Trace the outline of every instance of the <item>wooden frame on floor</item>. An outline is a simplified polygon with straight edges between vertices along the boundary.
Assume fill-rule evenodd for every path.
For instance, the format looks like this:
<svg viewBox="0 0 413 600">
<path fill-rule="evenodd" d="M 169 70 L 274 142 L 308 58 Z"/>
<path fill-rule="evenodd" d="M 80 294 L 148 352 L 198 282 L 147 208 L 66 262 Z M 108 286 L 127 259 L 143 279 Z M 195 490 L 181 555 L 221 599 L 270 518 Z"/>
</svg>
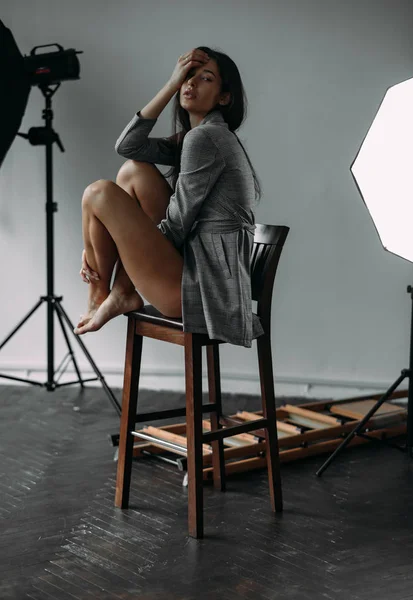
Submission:
<svg viewBox="0 0 413 600">
<path fill-rule="evenodd" d="M 333 451 L 339 446 L 346 434 L 350 432 L 367 413 L 375 400 L 374 396 L 296 405 L 286 404 L 276 410 L 280 462 L 288 462 Z M 186 423 L 156 427 L 147 426 L 132 433 L 137 439 L 133 449 L 133 457 L 138 458 L 150 454 L 161 456 L 166 451 L 176 456 L 178 467 L 186 470 Z M 258 430 L 252 433 L 240 434 L 224 439 L 224 448 L 225 470 L 227 475 L 266 467 L 264 430 Z M 407 429 L 407 408 L 387 401 L 377 413 L 366 425 L 364 435 L 374 439 L 388 439 L 404 435 Z M 262 418 L 262 411 L 251 412 L 239 411 L 232 415 L 220 417 L 222 427 L 230 426 Z M 213 474 L 212 457 L 212 447 L 208 444 L 203 444 L 203 479 L 212 481 Z M 371 443 L 368 437 L 354 437 L 349 446 Z M 211 421 L 203 420 L 203 431 L 211 431 Z M 391 399 L 406 397 L 406 392 L 397 392 Z"/>
</svg>

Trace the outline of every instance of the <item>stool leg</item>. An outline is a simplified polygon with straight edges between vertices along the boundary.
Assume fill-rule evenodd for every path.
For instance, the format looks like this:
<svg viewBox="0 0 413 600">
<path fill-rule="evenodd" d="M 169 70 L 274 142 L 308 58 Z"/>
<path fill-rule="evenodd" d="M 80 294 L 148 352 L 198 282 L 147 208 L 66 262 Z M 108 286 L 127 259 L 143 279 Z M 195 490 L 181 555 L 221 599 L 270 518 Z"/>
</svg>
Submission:
<svg viewBox="0 0 413 600">
<path fill-rule="evenodd" d="M 264 415 L 268 420 L 268 426 L 265 431 L 266 437 L 266 450 L 271 506 L 273 511 L 282 511 L 283 507 L 278 440 L 276 421 L 276 411 L 271 346 L 269 335 L 265 334 L 257 338 L 258 357 L 261 388 L 262 406 Z"/>
<path fill-rule="evenodd" d="M 207 347 L 208 387 L 210 403 L 216 403 L 217 407 L 217 411 L 210 414 L 211 430 L 214 431 L 221 428 L 220 419 L 222 412 L 221 385 L 220 376 L 219 351 L 219 346 L 215 344 Z M 213 480 L 215 488 L 225 492 L 226 484 L 224 450 L 223 440 L 216 440 L 211 443 L 213 451 Z"/>
<path fill-rule="evenodd" d="M 185 363 L 186 385 L 186 425 L 187 447 L 188 491 L 188 532 L 191 537 L 198 538 L 203 538 L 203 464 L 202 441 L 202 348 L 195 334 L 187 333 L 185 337 Z"/>
<path fill-rule="evenodd" d="M 121 508 L 128 508 L 133 452 L 133 437 L 131 433 L 135 426 L 136 420 L 138 393 L 143 337 L 135 334 L 135 320 L 129 316 L 125 359 L 124 378 L 120 432 L 115 501 L 115 506 Z"/>
</svg>

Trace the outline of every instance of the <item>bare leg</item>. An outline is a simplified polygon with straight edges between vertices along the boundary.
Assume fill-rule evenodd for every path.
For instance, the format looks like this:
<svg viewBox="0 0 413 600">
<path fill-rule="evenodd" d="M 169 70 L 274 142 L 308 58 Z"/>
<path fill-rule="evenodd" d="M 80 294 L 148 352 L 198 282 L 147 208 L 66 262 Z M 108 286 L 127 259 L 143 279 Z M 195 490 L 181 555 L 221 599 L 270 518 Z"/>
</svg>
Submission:
<svg viewBox="0 0 413 600">
<path fill-rule="evenodd" d="M 83 232 L 84 244 L 88 263 L 92 269 L 99 273 L 100 279 L 88 285 L 88 306 L 87 311 L 81 318 L 73 333 L 79 334 L 88 331 L 96 331 L 113 316 L 141 308 L 143 304 L 142 298 L 136 291 L 132 283 L 123 268 L 119 269 L 116 277 L 117 285 L 113 287 L 112 310 L 101 313 L 98 319 L 95 318 L 98 310 L 109 296 L 110 292 L 109 286 L 115 264 L 118 259 L 118 250 L 108 231 L 101 222 L 92 215 L 88 209 L 87 203 L 83 202 L 82 212 Z"/>
<path fill-rule="evenodd" d="M 148 163 L 131 160 L 127 160 L 122 166 L 119 171 L 115 182 L 131 196 L 137 200 L 143 210 L 152 221 L 157 225 L 161 220 L 165 218 L 168 204 L 173 191 L 166 180 L 157 168 L 153 165 Z"/>
<path fill-rule="evenodd" d="M 168 204 L 173 191 L 166 180 L 157 168 L 153 164 L 132 160 L 127 160 L 122 166 L 117 174 L 116 183 L 138 202 L 143 210 L 157 226 L 165 217 Z M 123 285 L 127 285 L 128 277 L 120 260 L 117 266 L 117 270 L 114 282 L 114 289 L 118 287 L 121 292 Z"/>
<path fill-rule="evenodd" d="M 112 273 L 118 255 L 116 246 L 106 230 L 98 221 L 90 219 L 87 213 L 82 212 L 82 223 L 84 244 L 88 263 L 93 270 L 97 271 L 100 275 L 100 279 L 88 285 L 88 307 L 86 313 L 81 316 L 75 332 L 81 327 L 90 321 L 99 307 L 109 294 L 109 286 Z"/>
<path fill-rule="evenodd" d="M 113 266 L 118 258 L 117 248 L 108 234 L 107 230 L 99 223 L 92 220 L 84 212 L 83 227 L 86 255 L 91 269 L 96 264 L 96 270 L 101 276 L 99 281 L 91 281 L 89 288 L 88 310 L 81 318 L 75 331 L 77 332 L 91 320 L 99 307 L 109 295 L 109 284 L 113 270 Z M 155 166 L 148 163 L 128 160 L 122 166 L 117 175 L 116 183 L 138 202 L 145 212 L 155 224 L 159 223 L 165 216 L 170 197 L 173 191 L 165 179 Z M 118 298 L 124 295 L 128 300 L 127 304 L 133 307 L 129 310 L 138 310 L 142 304 L 138 299 L 134 287 L 127 274 L 120 260 L 118 260 L 115 278 L 112 290 Z M 93 237 L 95 248 L 90 243 L 91 237 Z M 94 327 L 99 326 L 95 319 Z"/>
<path fill-rule="evenodd" d="M 134 199 L 118 185 L 110 181 L 100 180 L 87 187 L 83 199 L 83 217 L 86 253 L 89 266 L 100 274 L 100 281 L 93 285 L 96 291 L 91 293 L 92 302 L 97 298 L 96 304 L 106 294 L 106 298 L 90 317 L 86 323 L 79 324 L 74 333 L 78 334 L 97 330 L 110 319 L 120 314 L 141 308 L 143 304 L 142 298 L 135 290 L 141 291 L 144 297 L 165 315 L 178 318 L 181 314 L 181 283 L 183 263 L 181 255 L 159 230 Z M 115 285 L 108 297 L 109 280 L 117 257 L 116 248 L 126 272 L 131 281 L 131 294 L 121 285 L 122 293 L 118 293 L 120 287 Z M 124 277 L 123 284 L 128 282 Z"/>
</svg>

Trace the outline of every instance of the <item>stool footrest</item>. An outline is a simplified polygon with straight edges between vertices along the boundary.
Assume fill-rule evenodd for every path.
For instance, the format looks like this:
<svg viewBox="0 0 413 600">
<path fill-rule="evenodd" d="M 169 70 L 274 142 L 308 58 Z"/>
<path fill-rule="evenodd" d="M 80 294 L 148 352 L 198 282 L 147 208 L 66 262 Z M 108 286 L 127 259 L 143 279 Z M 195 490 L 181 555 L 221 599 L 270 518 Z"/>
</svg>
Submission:
<svg viewBox="0 0 413 600">
<path fill-rule="evenodd" d="M 205 433 L 202 436 L 202 441 L 208 443 L 212 441 L 219 440 L 241 433 L 252 431 L 259 429 L 266 428 L 268 424 L 268 418 L 262 418 L 260 419 L 243 424 L 230 427 L 223 428 L 218 430 Z"/>
<path fill-rule="evenodd" d="M 182 416 L 186 416 L 186 407 L 152 412 L 142 413 L 136 414 L 135 423 L 157 420 Z M 215 412 L 217 411 L 217 407 L 216 403 L 209 403 L 202 406 L 202 413 Z"/>
</svg>

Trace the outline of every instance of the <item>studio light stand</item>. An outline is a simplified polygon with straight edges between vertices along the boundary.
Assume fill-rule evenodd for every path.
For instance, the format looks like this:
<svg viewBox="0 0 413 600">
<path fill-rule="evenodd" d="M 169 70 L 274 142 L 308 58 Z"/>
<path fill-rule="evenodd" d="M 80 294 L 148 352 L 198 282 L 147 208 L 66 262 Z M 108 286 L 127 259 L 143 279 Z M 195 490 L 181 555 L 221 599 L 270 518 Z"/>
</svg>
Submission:
<svg viewBox="0 0 413 600">
<path fill-rule="evenodd" d="M 413 206 L 411 200 L 413 189 L 413 181 L 411 177 L 411 142 L 413 138 L 413 113 L 411 109 L 413 98 L 413 77 L 389 87 L 383 98 L 373 121 L 351 166 L 351 172 L 361 197 L 371 217 L 384 250 L 413 263 L 413 245 L 411 231 L 411 225 L 413 217 Z M 378 400 L 316 473 L 320 476 L 341 451 L 345 449 L 355 436 L 372 439 L 368 434 L 369 428 L 369 421 L 386 401 L 401 396 L 396 390 L 404 380 L 408 380 L 407 401 L 407 432 L 405 446 L 389 444 L 406 453 L 410 459 L 413 455 L 413 286 L 407 286 L 411 301 L 410 344 L 409 368 L 402 370 L 400 376 Z M 382 442 L 390 443 L 383 438 Z"/>
<path fill-rule="evenodd" d="M 398 379 L 394 382 L 353 430 L 347 435 L 343 441 L 317 471 L 316 475 L 320 477 L 336 457 L 345 449 L 355 436 L 359 436 L 369 440 L 377 441 L 377 439 L 373 438 L 366 433 L 366 426 L 368 422 L 382 405 L 388 400 L 391 399 L 395 391 L 406 378 L 409 380 L 408 393 L 407 424 L 407 434 L 405 447 L 394 444 L 390 444 L 394 447 L 407 453 L 410 458 L 413 458 L 413 385 L 411 385 L 411 380 L 413 372 L 413 287 L 408 285 L 407 291 L 410 295 L 411 303 L 410 347 L 409 358 L 409 368 L 402 370 Z"/>
<path fill-rule="evenodd" d="M 46 145 L 46 205 L 47 295 L 41 296 L 39 300 L 0 345 L 0 351 L 7 343 L 33 315 L 42 304 L 47 303 L 47 381 L 43 383 L 34 380 L 6 375 L 0 373 L 0 377 L 44 387 L 49 391 L 68 385 L 79 384 L 83 389 L 86 382 L 99 380 L 119 416 L 122 408 L 79 336 L 73 333 L 74 327 L 62 305 L 63 297 L 54 294 L 54 227 L 53 216 L 57 209 L 57 203 L 53 201 L 53 178 L 52 174 L 53 162 L 52 149 L 55 141 L 63 153 L 64 149 L 58 134 L 52 128 L 53 113 L 51 105 L 52 97 L 60 86 L 59 82 L 54 89 L 47 85 L 38 85 L 45 98 L 45 107 L 42 117 L 45 121 L 45 127 L 35 127 L 30 129 L 28 134 L 16 134 L 26 139 L 33 145 Z M 83 379 L 65 326 L 75 338 L 97 377 Z M 68 351 L 56 369 L 54 365 L 54 318 L 56 314 Z M 70 382 L 58 383 L 71 361 L 78 377 Z"/>
</svg>

